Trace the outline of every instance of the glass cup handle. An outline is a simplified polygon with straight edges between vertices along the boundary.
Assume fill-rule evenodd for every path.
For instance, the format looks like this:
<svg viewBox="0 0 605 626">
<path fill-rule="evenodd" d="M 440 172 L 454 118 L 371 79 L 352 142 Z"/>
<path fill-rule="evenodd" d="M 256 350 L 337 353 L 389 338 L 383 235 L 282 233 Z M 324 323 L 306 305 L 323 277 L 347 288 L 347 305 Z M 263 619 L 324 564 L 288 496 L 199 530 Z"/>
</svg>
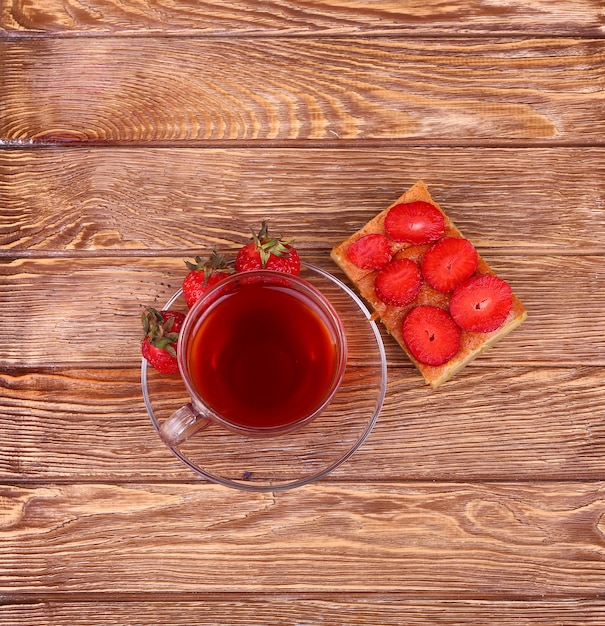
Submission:
<svg viewBox="0 0 605 626">
<path fill-rule="evenodd" d="M 208 427 L 213 422 L 195 410 L 192 404 L 188 403 L 178 409 L 164 422 L 160 428 L 160 435 L 162 439 L 169 447 L 173 447 L 182 443 L 198 432 Z"/>
</svg>

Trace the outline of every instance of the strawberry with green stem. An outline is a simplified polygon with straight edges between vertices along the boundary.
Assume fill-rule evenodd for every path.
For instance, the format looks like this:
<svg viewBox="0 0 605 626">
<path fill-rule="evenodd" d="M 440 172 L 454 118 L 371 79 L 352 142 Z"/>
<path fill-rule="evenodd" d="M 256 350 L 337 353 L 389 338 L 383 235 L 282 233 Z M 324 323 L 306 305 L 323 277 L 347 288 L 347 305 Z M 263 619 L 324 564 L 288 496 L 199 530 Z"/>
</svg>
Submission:
<svg viewBox="0 0 605 626">
<path fill-rule="evenodd" d="M 152 307 L 147 307 L 142 314 L 142 322 L 145 336 L 142 342 L 142 354 L 149 364 L 163 374 L 173 374 L 178 373 L 177 354 L 177 343 L 180 331 L 185 318 L 183 313 L 171 310 L 158 311 Z"/>
<path fill-rule="evenodd" d="M 253 234 L 252 241 L 244 246 L 238 251 L 235 262 L 235 271 L 242 272 L 264 269 L 282 272 L 294 275 L 298 275 L 300 271 L 300 259 L 297 251 L 289 241 L 284 241 L 279 237 L 273 237 L 269 235 L 268 225 L 267 221 L 263 221 L 260 231 Z"/>
<path fill-rule="evenodd" d="M 224 256 L 219 254 L 214 249 L 208 259 L 204 260 L 199 256 L 196 256 L 193 263 L 186 261 L 186 265 L 189 271 L 182 282 L 183 293 L 188 307 L 190 307 L 207 291 L 215 284 L 219 282 L 235 271 L 233 268 L 228 266 Z"/>
</svg>

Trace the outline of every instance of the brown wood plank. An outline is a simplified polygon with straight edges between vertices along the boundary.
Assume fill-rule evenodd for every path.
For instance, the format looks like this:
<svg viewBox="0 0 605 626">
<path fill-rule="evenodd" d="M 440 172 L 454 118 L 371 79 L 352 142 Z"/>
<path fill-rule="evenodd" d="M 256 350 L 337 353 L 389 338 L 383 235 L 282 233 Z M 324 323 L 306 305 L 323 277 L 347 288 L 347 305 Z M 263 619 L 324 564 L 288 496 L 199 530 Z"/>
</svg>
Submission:
<svg viewBox="0 0 605 626">
<path fill-rule="evenodd" d="M 437 593 L 442 598 L 536 598 L 544 595 L 600 597 L 605 581 L 605 562 L 603 558 L 603 520 L 605 516 L 605 486 L 601 483 L 515 483 L 473 484 L 416 484 L 340 485 L 320 484 L 282 493 L 255 495 L 204 485 L 77 484 L 1 487 L 2 526 L 0 591 L 4 594 L 89 593 L 268 592 L 398 592 L 414 598 Z"/>
<path fill-rule="evenodd" d="M 399 3 L 183 0 L 0 0 L 0 623 L 45 625 L 186 624 L 603 624 L 605 484 L 603 480 L 605 381 L 605 142 L 605 15 L 600 2 L 533 0 Z M 319 483 L 288 492 L 253 494 L 220 488 L 196 477 L 163 446 L 149 421 L 140 389 L 140 311 L 146 304 L 160 305 L 177 289 L 186 271 L 182 260 L 216 246 L 231 256 L 265 217 L 275 230 L 294 237 L 303 259 L 341 275 L 327 256 L 331 246 L 358 228 L 419 178 L 495 270 L 510 282 L 529 310 L 528 322 L 437 392 L 430 389 L 385 332 L 389 372 L 386 405 L 370 437 L 347 463 Z M 362 412 L 359 395 L 370 367 L 357 333 L 350 334 L 357 387 L 346 395 L 347 415 Z M 154 387 L 154 401 L 167 413 L 184 399 L 176 376 Z M 282 447 L 260 456 L 269 469 Z M 255 454 L 250 443 L 240 455 L 245 466 Z M 331 448 L 328 436 L 312 452 Z"/>
<path fill-rule="evenodd" d="M 176 626 L 234 624 L 295 626 L 320 623 L 327 626 L 342 626 L 344 619 L 349 626 L 392 626 L 428 624 L 433 625 L 485 624 L 487 619 L 492 624 L 519 626 L 526 623 L 535 626 L 552 626 L 557 623 L 572 626 L 601 626 L 605 615 L 605 603 L 598 599 L 571 598 L 567 599 L 497 600 L 478 599 L 470 600 L 447 599 L 443 600 L 412 599 L 391 594 L 378 594 L 374 597 L 361 597 L 357 594 L 345 594 L 334 597 L 329 594 L 316 594 L 305 596 L 290 594 L 286 597 L 275 595 L 267 597 L 250 594 L 233 597 L 197 594 L 197 599 L 186 600 L 180 599 L 160 601 L 146 597 L 140 601 L 126 601 L 72 602 L 68 600 L 27 604 L 8 604 L 0 607 L 0 618 L 4 626 L 45 626 L 49 624 L 68 624 L 72 626 L 106 626 L 110 624 L 126 624 L 133 626 L 171 625 Z"/>
<path fill-rule="evenodd" d="M 150 252 L 159 250 L 192 255 L 216 246 L 226 249 L 245 241 L 263 217 L 270 218 L 277 231 L 294 238 L 299 246 L 329 248 L 345 238 L 389 204 L 418 179 L 424 179 L 435 198 L 463 232 L 478 246 L 536 252 L 553 249 L 562 254 L 605 250 L 605 221 L 602 217 L 605 188 L 605 148 L 413 148 L 360 147 L 355 149 L 102 149 L 20 149 L 0 151 L 0 255 L 62 251 L 68 254 Z"/>
<path fill-rule="evenodd" d="M 437 393 L 424 385 L 411 365 L 390 368 L 388 393 L 381 415 L 370 437 L 348 462 L 329 477 L 338 482 L 357 475 L 365 481 L 396 480 L 593 480 L 602 478 L 605 435 L 600 409 L 605 401 L 604 368 L 526 367 L 498 367 L 497 363 L 489 367 L 471 367 Z M 40 371 L 0 371 L 0 482 L 71 481 L 193 480 L 194 476 L 162 445 L 147 415 L 140 387 L 140 369 L 80 369 Z M 175 379 L 166 379 L 164 386 L 154 393 L 154 401 L 168 413 L 182 404 L 181 384 Z"/>
<path fill-rule="evenodd" d="M 480 141 L 497 144 L 507 141 L 540 141 L 554 143 L 601 143 L 605 130 L 603 102 L 605 43 L 604 39 L 479 39 L 475 40 L 319 39 L 291 39 L 207 40 L 161 37 L 138 39 L 89 39 L 84 47 L 78 38 L 0 41 L 0 60 L 3 67 L 1 90 L 4 109 L 0 125 L 0 138 L 5 145 L 53 142 L 155 142 L 173 144 L 185 142 L 314 140 L 319 141 L 412 139 L 416 141 Z"/>
<path fill-rule="evenodd" d="M 370 3 L 350 2 L 293 3 L 282 0 L 262 4 L 252 2 L 211 0 L 200 3 L 180 1 L 170 3 L 153 0 L 143 3 L 132 0 L 88 0 L 85 4 L 71 0 L 14 0 L 2 3 L 0 26 L 10 32 L 61 34 L 136 34 L 140 32 L 180 33 L 212 35 L 234 34 L 257 35 L 278 33 L 288 35 L 378 33 L 399 34 L 404 36 L 467 34 L 484 34 L 520 32 L 539 34 L 603 34 L 603 15 L 597 3 L 581 0 L 565 3 L 553 3 L 546 0 L 534 0 L 530 3 L 514 0 L 504 3 L 495 3 L 484 0 L 457 1 L 427 3 L 420 0 L 408 0 L 403 6 L 384 0 Z"/>
<path fill-rule="evenodd" d="M 139 359 L 140 315 L 146 305 L 161 306 L 177 291 L 186 272 L 182 258 L 119 258 L 89 259 L 52 258 L 44 259 L 19 258 L 3 264 L 0 279 L 0 312 L 5 330 L 0 336 L 0 367 L 26 366 L 31 367 L 83 365 L 135 365 Z M 605 258 L 601 256 L 556 257 L 552 256 L 519 257 L 480 251 L 497 273 L 508 281 L 528 309 L 529 319 L 496 347 L 490 350 L 471 366 L 494 365 L 522 365 L 527 363 L 559 365 L 605 365 L 605 291 L 601 288 Z M 326 250 L 323 254 L 303 255 L 304 260 L 322 266 L 330 271 L 335 270 Z M 407 358 L 387 336 L 390 362 L 407 365 Z"/>
</svg>

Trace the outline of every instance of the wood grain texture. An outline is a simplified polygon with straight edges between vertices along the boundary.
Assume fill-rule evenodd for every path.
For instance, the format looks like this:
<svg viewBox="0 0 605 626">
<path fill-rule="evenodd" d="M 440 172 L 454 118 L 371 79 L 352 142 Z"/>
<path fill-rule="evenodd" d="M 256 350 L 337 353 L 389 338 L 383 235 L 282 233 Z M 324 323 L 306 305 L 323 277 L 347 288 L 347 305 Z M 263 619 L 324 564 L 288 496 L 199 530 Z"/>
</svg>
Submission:
<svg viewBox="0 0 605 626">
<path fill-rule="evenodd" d="M 0 337 L 0 367 L 82 366 L 104 364 L 109 357 L 113 365 L 135 365 L 139 358 L 140 315 L 145 305 L 162 306 L 180 287 L 186 271 L 182 258 L 121 258 L 89 259 L 18 259 L 4 262 L 0 279 L 0 305 L 6 330 Z M 602 288 L 605 260 L 603 256 L 568 257 L 541 256 L 525 257 L 484 254 L 495 272 L 509 281 L 529 312 L 529 319 L 511 335 L 475 362 L 481 364 L 517 365 L 526 363 L 560 365 L 605 365 L 605 292 Z M 388 337 L 390 362 L 406 363 L 406 358 Z M 334 270 L 326 255 L 306 255 L 304 260 Z"/>
<path fill-rule="evenodd" d="M 520 0 L 498 3 L 482 0 L 439 2 L 407 1 L 404 6 L 387 0 L 370 3 L 333 1 L 313 2 L 290 2 L 282 0 L 260 3 L 241 0 L 227 3 L 217 0 L 198 2 L 152 0 L 142 3 L 131 0 L 89 0 L 85 3 L 75 0 L 45 0 L 44 4 L 22 0 L 11 0 L 1 4 L 0 26 L 12 34 L 47 33 L 52 35 L 97 33 L 140 35 L 144 33 L 224 35 L 262 35 L 278 33 L 284 35 L 379 33 L 409 36 L 428 35 L 450 35 L 454 32 L 468 34 L 486 34 L 519 32 L 532 33 L 598 35 L 604 32 L 604 18 L 600 4 L 586 0 L 576 0 L 572 3 L 554 3 L 544 0 L 525 2 Z"/>
<path fill-rule="evenodd" d="M 377 592 L 399 592 L 414 598 L 436 593 L 442 598 L 536 598 L 543 594 L 583 596 L 600 594 L 605 580 L 603 521 L 605 513 L 605 486 L 601 483 L 529 483 L 441 484 L 316 485 L 278 494 L 251 495 L 206 485 L 127 484 L 79 484 L 1 487 L 0 589 L 2 594 L 89 593 L 170 593 L 175 587 L 183 592 Z"/>
<path fill-rule="evenodd" d="M 601 1 L 502 0 L 375 2 L 256 0 L 0 0 L 0 624 L 46 626 L 192 624 L 515 624 L 605 624 L 605 487 L 602 464 L 605 448 L 605 220 L 605 15 Z M 425 180 L 434 196 L 494 269 L 511 283 L 531 314 L 520 328 L 438 391 L 432 391 L 385 333 L 389 371 L 386 403 L 371 436 L 346 464 L 316 484 L 288 492 L 253 494 L 228 490 L 198 479 L 165 448 L 151 425 L 140 390 L 139 315 L 144 305 L 162 305 L 179 286 L 186 270 L 182 260 L 217 247 L 231 256 L 265 217 L 276 231 L 295 238 L 303 259 L 339 274 L 328 257 L 330 248 L 360 227 L 418 179 Z M 168 413 L 183 393 L 177 378 L 154 387 L 154 402 Z M 356 386 L 345 399 L 354 414 L 370 362 L 354 356 Z M 277 446 L 260 459 L 270 468 Z M 252 445 L 242 452 L 244 464 L 254 455 Z"/>
<path fill-rule="evenodd" d="M 487 615 L 492 624 L 507 626 L 551 626 L 555 625 L 578 626 L 601 626 L 605 615 L 605 607 L 601 601 L 578 598 L 558 599 L 504 600 L 482 599 L 462 600 L 452 599 L 442 600 L 412 599 L 404 595 L 383 593 L 362 597 L 358 594 L 341 594 L 337 600 L 328 594 L 303 594 L 271 595 L 267 598 L 253 594 L 237 594 L 237 598 L 224 594 L 209 594 L 195 593 L 195 599 L 173 601 L 152 599 L 147 595 L 143 601 L 100 601 L 96 602 L 52 601 L 0 606 L 0 618 L 5 626 L 64 624 L 72 626 L 104 626 L 116 624 L 132 626 L 147 626 L 154 623 L 175 626 L 213 626 L 217 624 L 244 625 L 254 624 L 288 626 L 320 623 L 327 626 L 342 626 L 344 619 L 349 626 L 365 626 L 375 624 L 380 626 L 466 624 L 484 625 Z"/>
<path fill-rule="evenodd" d="M 266 141 L 305 140 L 328 141 L 413 139 L 417 141 L 482 141 L 497 145 L 505 141 L 534 140 L 558 143 L 601 143 L 605 130 L 604 87 L 605 40 L 601 39 L 504 39 L 474 40 L 326 39 L 198 40 L 148 37 L 142 40 L 93 38 L 82 47 L 80 39 L 0 41 L 4 111 L 0 123 L 0 138 L 4 145 L 56 142 L 135 142 L 173 144 L 188 141 L 216 142 L 221 140 Z"/>
<path fill-rule="evenodd" d="M 602 476 L 602 461 L 605 450 L 605 429 L 600 416 L 605 397 L 603 368 L 527 367 L 502 367 L 496 363 L 491 366 L 471 367 L 437 394 L 425 386 L 411 366 L 403 365 L 390 369 L 387 400 L 371 436 L 346 464 L 330 476 L 330 481 L 341 481 L 354 476 L 364 476 L 364 481 L 447 480 L 599 480 Z M 83 481 L 191 481 L 195 476 L 164 447 L 152 426 L 143 403 L 139 369 L 99 369 L 17 370 L 0 372 L 0 481 L 12 483 Z M 176 409 L 182 402 L 181 384 L 170 377 L 154 395 L 154 400 L 168 411 Z"/>
<path fill-rule="evenodd" d="M 276 232 L 292 237 L 302 249 L 331 249 L 388 205 L 417 180 L 424 179 L 434 197 L 462 231 L 476 246 L 523 254 L 545 252 L 574 255 L 605 252 L 605 222 L 602 218 L 605 194 L 605 148 L 450 148 L 354 148 L 343 149 L 152 149 L 132 148 L 29 149 L 0 151 L 0 256 L 23 254 L 133 254 L 159 251 L 192 256 L 215 246 L 226 250 L 245 242 L 263 218 L 269 218 Z"/>
</svg>

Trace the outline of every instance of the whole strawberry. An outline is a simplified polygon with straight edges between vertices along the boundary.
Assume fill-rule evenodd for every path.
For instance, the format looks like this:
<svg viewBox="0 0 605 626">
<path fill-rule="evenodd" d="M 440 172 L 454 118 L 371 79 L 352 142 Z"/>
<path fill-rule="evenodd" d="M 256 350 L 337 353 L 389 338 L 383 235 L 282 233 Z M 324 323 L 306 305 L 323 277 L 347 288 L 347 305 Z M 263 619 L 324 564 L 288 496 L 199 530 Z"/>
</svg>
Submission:
<svg viewBox="0 0 605 626">
<path fill-rule="evenodd" d="M 182 286 L 185 299 L 188 307 L 190 307 L 207 291 L 215 284 L 219 282 L 230 274 L 234 272 L 234 268 L 228 267 L 223 255 L 218 255 L 215 249 L 209 258 L 203 261 L 200 256 L 196 256 L 193 263 L 186 261 L 186 265 L 189 271 L 184 280 Z"/>
<path fill-rule="evenodd" d="M 178 337 L 185 317 L 181 312 L 171 310 L 159 311 L 149 306 L 142 314 L 142 322 L 145 336 L 142 342 L 142 354 L 149 364 L 163 374 L 174 374 L 179 372 L 176 355 Z"/>
<path fill-rule="evenodd" d="M 265 269 L 298 275 L 300 271 L 300 258 L 295 248 L 288 242 L 283 241 L 278 237 L 270 237 L 268 230 L 268 223 L 263 221 L 259 234 L 253 233 L 252 241 L 240 249 L 236 257 L 235 266 L 236 271 L 242 272 L 261 269 Z"/>
</svg>

